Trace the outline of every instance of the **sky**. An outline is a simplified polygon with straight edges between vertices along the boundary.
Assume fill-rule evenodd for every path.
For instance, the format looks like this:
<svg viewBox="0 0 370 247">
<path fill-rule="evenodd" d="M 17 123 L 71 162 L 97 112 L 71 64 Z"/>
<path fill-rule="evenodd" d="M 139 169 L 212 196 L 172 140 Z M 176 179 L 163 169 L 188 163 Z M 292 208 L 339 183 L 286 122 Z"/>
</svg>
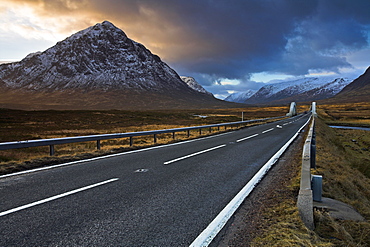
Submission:
<svg viewBox="0 0 370 247">
<path fill-rule="evenodd" d="M 141 43 L 177 71 L 179 75 L 192 76 L 204 87 L 221 99 L 230 93 L 260 88 L 264 83 L 313 76 L 346 77 L 354 79 L 363 73 L 370 64 L 370 0 L 364 0 L 140 0 L 0 0 L 0 61 L 19 61 L 30 53 L 45 50 L 78 31 L 107 20 L 125 32 L 129 38 Z"/>
</svg>

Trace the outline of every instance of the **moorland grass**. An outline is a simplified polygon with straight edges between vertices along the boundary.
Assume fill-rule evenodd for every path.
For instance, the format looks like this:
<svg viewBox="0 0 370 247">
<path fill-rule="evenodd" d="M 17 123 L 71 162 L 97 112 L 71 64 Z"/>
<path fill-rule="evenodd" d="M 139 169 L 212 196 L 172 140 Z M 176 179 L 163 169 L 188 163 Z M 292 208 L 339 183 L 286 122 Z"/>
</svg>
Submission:
<svg viewBox="0 0 370 247">
<path fill-rule="evenodd" d="M 254 107 L 231 109 L 188 110 L 154 111 L 120 111 L 116 110 L 104 111 L 28 111 L 0 109 L 0 142 L 55 138 L 98 134 L 121 133 L 186 127 L 240 121 L 243 113 L 245 120 L 282 116 L 288 112 L 289 106 L 272 106 L 270 107 Z M 120 152 L 137 148 L 162 144 L 200 137 L 198 129 L 190 132 L 189 138 L 186 132 L 177 132 L 174 139 L 172 134 L 162 134 L 157 136 L 157 143 L 154 143 L 153 136 L 134 137 L 134 147 L 130 147 L 129 138 L 107 140 L 101 141 L 101 150 L 96 150 L 96 142 L 73 143 L 55 146 L 55 157 L 48 157 L 49 147 L 40 147 L 0 151 L 0 173 L 4 174 L 21 169 L 28 169 L 54 162 L 59 159 L 59 163 L 72 160 L 81 155 L 96 156 L 114 152 Z M 201 132 L 203 136 L 216 133 L 218 130 L 214 128 L 211 133 L 208 129 Z M 307 110 L 309 106 L 300 106 L 301 111 Z M 222 127 L 220 131 L 226 131 Z"/>
</svg>

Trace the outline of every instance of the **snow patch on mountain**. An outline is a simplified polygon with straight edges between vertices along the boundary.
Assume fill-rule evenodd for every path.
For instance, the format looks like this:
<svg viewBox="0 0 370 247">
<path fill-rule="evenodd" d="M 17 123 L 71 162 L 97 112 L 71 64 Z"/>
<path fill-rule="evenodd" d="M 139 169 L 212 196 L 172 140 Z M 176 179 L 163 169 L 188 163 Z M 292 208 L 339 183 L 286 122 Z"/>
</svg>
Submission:
<svg viewBox="0 0 370 247">
<path fill-rule="evenodd" d="M 226 101 L 239 103 L 243 103 L 244 102 L 251 97 L 258 91 L 255 90 L 246 90 L 248 91 L 240 92 L 233 93 L 228 96 L 224 99 Z"/>
<path fill-rule="evenodd" d="M 181 79 L 192 89 L 198 92 L 210 95 L 214 95 L 213 94 L 204 89 L 193 77 L 184 76 L 180 76 Z"/>
</svg>

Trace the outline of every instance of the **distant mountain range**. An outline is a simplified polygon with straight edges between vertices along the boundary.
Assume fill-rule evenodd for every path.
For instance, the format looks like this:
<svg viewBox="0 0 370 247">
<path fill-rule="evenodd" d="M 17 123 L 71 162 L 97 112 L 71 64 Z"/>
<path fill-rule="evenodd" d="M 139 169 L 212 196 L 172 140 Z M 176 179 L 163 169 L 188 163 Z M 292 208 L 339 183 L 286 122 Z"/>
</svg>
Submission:
<svg viewBox="0 0 370 247">
<path fill-rule="evenodd" d="M 231 105 L 215 98 L 192 79 L 185 78 L 186 84 L 178 74 L 157 56 L 153 54 L 141 44 L 129 39 L 124 32 L 109 22 L 105 21 L 78 32 L 44 51 L 30 54 L 19 62 L 0 64 L 0 107 L 7 108 L 34 109 L 151 109 L 227 107 Z"/>
<path fill-rule="evenodd" d="M 257 91 L 253 93 L 253 91 L 248 91 L 241 93 L 233 94 L 227 97 L 225 100 L 241 103 L 254 104 L 288 103 L 294 101 L 298 102 L 313 101 L 332 97 L 339 93 L 344 87 L 350 84 L 351 80 L 344 78 L 331 79 L 323 78 L 310 77 L 308 78 L 303 78 L 295 80 L 265 85 Z"/>
</svg>

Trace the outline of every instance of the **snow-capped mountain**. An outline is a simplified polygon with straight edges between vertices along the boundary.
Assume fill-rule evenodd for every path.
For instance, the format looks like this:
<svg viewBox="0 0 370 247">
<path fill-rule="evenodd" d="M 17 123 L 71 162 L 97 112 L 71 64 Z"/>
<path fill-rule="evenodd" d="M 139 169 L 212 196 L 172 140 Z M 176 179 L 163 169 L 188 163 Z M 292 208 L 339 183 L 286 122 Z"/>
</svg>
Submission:
<svg viewBox="0 0 370 247">
<path fill-rule="evenodd" d="M 246 90 L 248 91 L 233 93 L 231 94 L 224 99 L 226 101 L 239 103 L 243 103 L 251 97 L 258 91 L 255 90 Z"/>
<path fill-rule="evenodd" d="M 204 94 L 213 95 L 213 94 L 204 89 L 193 77 L 185 76 L 180 76 L 180 77 L 188 86 L 194 90 Z"/>
<path fill-rule="evenodd" d="M 156 91 L 163 89 L 177 88 L 183 90 L 187 88 L 175 71 L 162 61 L 158 56 L 154 55 L 142 45 L 129 39 L 124 32 L 106 21 L 81 31 L 60 42 L 43 52 L 32 53 L 25 57 L 21 62 L 1 65 L 0 78 L 11 88 L 19 88 L 35 90 L 57 90 L 81 88 L 86 89 L 94 89 L 98 88 L 106 90 L 113 88 L 126 88 Z"/>
<path fill-rule="evenodd" d="M 311 100 L 316 100 L 328 98 L 333 96 L 340 92 L 343 88 L 351 82 L 351 80 L 345 78 L 329 79 L 324 77 L 320 78 L 311 77 L 309 78 L 303 78 L 295 80 L 272 84 L 267 85 L 258 90 L 255 94 L 242 103 L 254 104 L 261 103 L 275 102 L 279 102 L 298 101 L 299 102 Z"/>
<path fill-rule="evenodd" d="M 153 54 L 141 44 L 129 39 L 123 31 L 108 21 L 104 21 L 74 34 L 45 51 L 30 54 L 19 62 L 0 64 L 0 107 L 12 107 L 16 104 L 18 108 L 33 106 L 37 109 L 144 109 L 170 108 L 207 107 L 225 103 L 216 99 L 211 95 L 192 88 L 182 81 L 178 74 L 157 56 Z"/>
</svg>

